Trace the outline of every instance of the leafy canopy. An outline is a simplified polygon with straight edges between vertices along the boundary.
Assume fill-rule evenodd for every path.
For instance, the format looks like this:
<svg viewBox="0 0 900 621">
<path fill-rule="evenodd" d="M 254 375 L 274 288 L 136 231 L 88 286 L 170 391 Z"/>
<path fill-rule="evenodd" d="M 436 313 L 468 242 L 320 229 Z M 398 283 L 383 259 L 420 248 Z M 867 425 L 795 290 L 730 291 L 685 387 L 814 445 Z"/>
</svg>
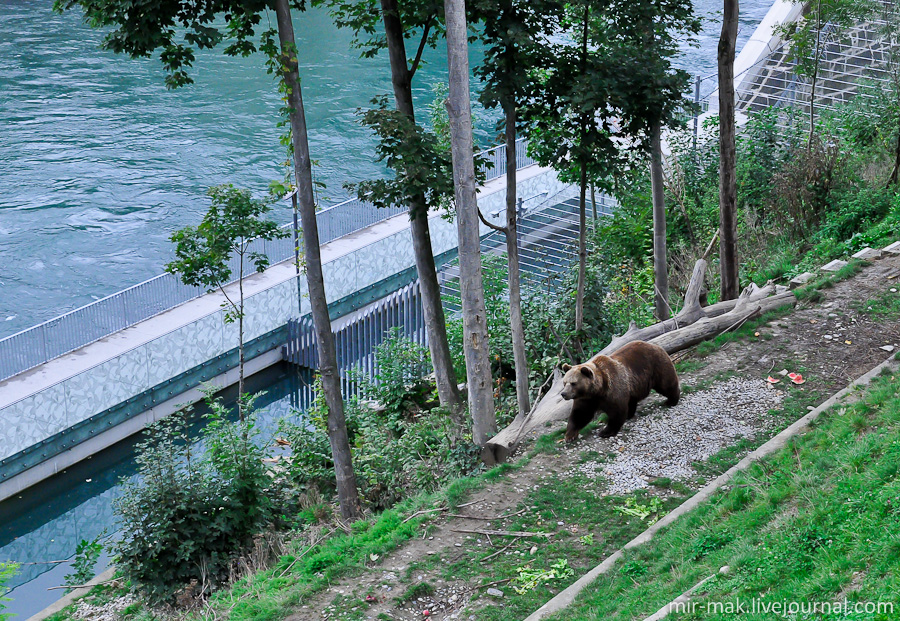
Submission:
<svg viewBox="0 0 900 621">
<path fill-rule="evenodd" d="M 55 0 L 53 9 L 59 12 L 79 7 L 83 10 L 85 22 L 96 28 L 110 28 L 100 47 L 114 52 L 127 54 L 133 58 L 149 57 L 159 50 L 159 58 L 167 73 L 165 82 L 169 89 L 194 83 L 188 72 L 196 58 L 196 50 L 211 49 L 226 41 L 224 53 L 231 56 L 247 56 L 259 50 L 266 51 L 273 59 L 274 29 L 265 30 L 260 43 L 254 40 L 263 13 L 270 8 L 270 3 L 260 0 Z M 306 0 L 290 0 L 291 7 L 302 12 L 306 7 Z"/>
<path fill-rule="evenodd" d="M 685 106 L 684 92 L 690 79 L 688 73 L 673 68 L 671 60 L 679 53 L 679 42 L 692 41 L 700 26 L 688 0 L 610 0 L 602 2 L 583 1 L 567 3 L 560 24 L 566 37 L 554 37 L 547 51 L 548 63 L 532 70 L 531 80 L 536 84 L 524 106 L 525 120 L 532 129 L 534 155 L 542 164 L 553 166 L 572 181 L 584 166 L 590 178 L 603 182 L 623 163 L 623 152 L 629 150 L 647 151 L 652 127 L 677 125 L 680 110 Z"/>
</svg>

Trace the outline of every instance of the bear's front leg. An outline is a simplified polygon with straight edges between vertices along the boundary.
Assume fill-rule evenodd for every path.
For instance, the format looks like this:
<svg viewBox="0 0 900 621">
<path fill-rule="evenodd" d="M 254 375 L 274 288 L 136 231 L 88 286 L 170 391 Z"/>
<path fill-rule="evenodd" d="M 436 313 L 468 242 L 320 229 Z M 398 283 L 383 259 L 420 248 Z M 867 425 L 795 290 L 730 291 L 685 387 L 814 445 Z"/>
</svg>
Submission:
<svg viewBox="0 0 900 621">
<path fill-rule="evenodd" d="M 571 442 L 577 439 L 579 431 L 585 427 L 593 418 L 596 412 L 596 406 L 591 400 L 583 399 L 575 399 L 573 402 L 572 412 L 569 417 L 565 438 L 566 443 Z"/>
<path fill-rule="evenodd" d="M 599 432 L 599 436 L 605 438 L 612 437 L 618 434 L 628 417 L 628 407 L 608 406 L 605 410 L 607 417 L 607 425 Z"/>
</svg>

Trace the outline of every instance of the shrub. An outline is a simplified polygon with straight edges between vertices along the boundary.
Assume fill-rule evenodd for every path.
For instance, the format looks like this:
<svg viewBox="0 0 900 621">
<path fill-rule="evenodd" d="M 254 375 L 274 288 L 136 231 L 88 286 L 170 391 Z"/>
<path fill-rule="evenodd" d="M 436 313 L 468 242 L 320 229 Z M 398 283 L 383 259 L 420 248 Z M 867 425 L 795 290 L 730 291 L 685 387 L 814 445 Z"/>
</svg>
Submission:
<svg viewBox="0 0 900 621">
<path fill-rule="evenodd" d="M 200 595 L 227 581 L 232 560 L 250 545 L 253 535 L 261 531 L 273 516 L 272 480 L 263 462 L 264 450 L 260 445 L 252 411 L 252 399 L 245 399 L 245 421 L 239 424 L 225 420 L 226 410 L 222 402 L 210 399 L 211 411 L 203 438 L 206 448 L 203 452 L 187 438 L 187 413 L 176 414 L 151 425 L 147 439 L 138 445 L 137 458 L 141 476 L 139 482 L 126 482 L 123 494 L 114 503 L 122 528 L 120 541 L 115 546 L 120 570 L 151 603 L 170 602 L 194 580 L 193 594 Z"/>
<path fill-rule="evenodd" d="M 389 401 L 389 407 L 373 407 L 356 399 L 347 400 L 346 416 L 357 483 L 364 499 L 374 509 L 383 509 L 416 493 L 434 491 L 447 481 L 469 474 L 480 467 L 477 448 L 472 444 L 469 417 L 458 417 L 441 408 L 426 409 L 425 374 L 431 367 L 419 363 L 424 355 L 421 347 L 394 332 L 376 350 L 376 378 L 364 381 L 364 393 Z M 284 420 L 279 422 L 279 431 L 290 443 L 292 451 L 289 472 L 290 480 L 302 491 L 332 493 L 335 488 L 335 475 L 327 433 L 325 404 L 321 400 L 321 386 L 317 384 L 316 401 L 307 413 L 306 422 L 299 424 Z"/>
<path fill-rule="evenodd" d="M 18 569 L 18 564 L 7 562 L 0 562 L 0 621 L 5 621 L 15 615 L 1 613 L 5 606 L 4 602 L 9 601 L 9 599 L 4 597 L 8 590 L 6 583 L 14 576 Z"/>
</svg>

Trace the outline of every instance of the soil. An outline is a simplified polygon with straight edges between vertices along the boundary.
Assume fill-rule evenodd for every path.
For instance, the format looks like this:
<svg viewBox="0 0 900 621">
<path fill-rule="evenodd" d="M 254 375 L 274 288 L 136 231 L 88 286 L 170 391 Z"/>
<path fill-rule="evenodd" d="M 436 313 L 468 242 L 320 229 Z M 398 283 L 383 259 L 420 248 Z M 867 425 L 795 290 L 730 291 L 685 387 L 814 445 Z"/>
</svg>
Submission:
<svg viewBox="0 0 900 621">
<path fill-rule="evenodd" d="M 289 621 L 320 619 L 475 619 L 474 612 L 483 605 L 502 605 L 502 594 L 497 591 L 473 601 L 472 595 L 496 586 L 444 581 L 437 570 L 418 570 L 420 562 L 437 554 L 443 564 L 461 558 L 467 546 L 494 547 L 501 554 L 506 541 L 492 540 L 488 535 L 460 532 L 467 530 L 503 530 L 511 520 L 503 518 L 529 509 L 521 505 L 527 492 L 571 471 L 597 471 L 618 494 L 656 476 L 668 476 L 665 459 L 643 459 L 637 467 L 614 468 L 617 453 L 626 453 L 629 446 L 642 446 L 641 455 L 653 457 L 655 452 L 648 430 L 653 427 L 660 439 L 673 443 L 665 425 L 653 423 L 668 418 L 670 423 L 680 415 L 676 408 L 692 405 L 697 427 L 696 435 L 680 442 L 708 447 L 698 458 L 705 459 L 719 444 L 732 442 L 750 430 L 770 435 L 775 431 L 766 419 L 773 400 L 766 398 L 748 398 L 771 390 L 779 398 L 790 391 L 807 391 L 817 404 L 891 355 L 884 347 L 900 350 L 900 320 L 896 317 L 879 320 L 865 311 L 868 301 L 900 286 L 900 256 L 890 256 L 877 260 L 853 277 L 822 290 L 823 298 L 815 302 L 801 302 L 791 313 L 756 329 L 754 336 L 730 342 L 704 358 L 688 351 L 687 359 L 696 359 L 693 371 L 682 373 L 681 379 L 689 394 L 673 409 L 661 407 L 662 399 L 654 395 L 645 401 L 617 438 L 601 439 L 594 432 L 553 454 L 535 454 L 527 465 L 478 490 L 454 512 L 441 510 L 423 539 L 413 540 L 375 563 L 360 576 L 341 581 L 297 610 Z M 708 403 L 722 401 L 722 391 L 743 393 L 742 410 L 735 427 L 740 433 L 723 435 L 718 425 L 702 424 L 722 417 Z M 427 582 L 434 590 L 400 603 L 410 586 Z M 806 383 L 795 386 L 781 371 L 801 372 Z M 534 437 L 527 439 L 512 460 L 520 459 L 533 445 Z M 699 477 L 682 476 L 683 482 L 694 489 L 700 484 Z M 613 457 L 593 462 L 584 458 L 586 453 Z M 358 604 L 368 593 L 375 601 L 364 608 Z M 768 375 L 780 380 L 775 386 L 765 382 Z M 746 383 L 728 384 L 735 375 Z M 615 489 L 627 479 L 637 482 Z M 563 421 L 541 434 L 563 427 Z"/>
</svg>

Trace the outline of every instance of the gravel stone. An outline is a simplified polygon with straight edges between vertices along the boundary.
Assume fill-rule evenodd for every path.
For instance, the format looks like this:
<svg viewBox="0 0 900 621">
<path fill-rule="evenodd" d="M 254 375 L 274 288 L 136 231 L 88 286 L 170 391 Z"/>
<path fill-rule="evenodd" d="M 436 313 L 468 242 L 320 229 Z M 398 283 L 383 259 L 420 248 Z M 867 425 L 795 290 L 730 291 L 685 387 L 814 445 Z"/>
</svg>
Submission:
<svg viewBox="0 0 900 621">
<path fill-rule="evenodd" d="M 609 461 L 588 461 L 568 470 L 563 476 L 578 474 L 605 479 L 608 485 L 599 493 L 603 495 L 624 494 L 649 486 L 649 481 L 655 478 L 686 479 L 696 475 L 691 463 L 704 460 L 741 438 L 752 438 L 771 425 L 769 410 L 780 406 L 784 392 L 771 390 L 764 380 L 733 377 L 706 390 L 684 395 L 676 407 L 652 406 L 647 414 L 629 421 L 617 437 L 609 439 L 593 436 L 582 445 L 582 449 L 596 451 L 602 455 L 613 452 L 614 458 Z"/>
</svg>

